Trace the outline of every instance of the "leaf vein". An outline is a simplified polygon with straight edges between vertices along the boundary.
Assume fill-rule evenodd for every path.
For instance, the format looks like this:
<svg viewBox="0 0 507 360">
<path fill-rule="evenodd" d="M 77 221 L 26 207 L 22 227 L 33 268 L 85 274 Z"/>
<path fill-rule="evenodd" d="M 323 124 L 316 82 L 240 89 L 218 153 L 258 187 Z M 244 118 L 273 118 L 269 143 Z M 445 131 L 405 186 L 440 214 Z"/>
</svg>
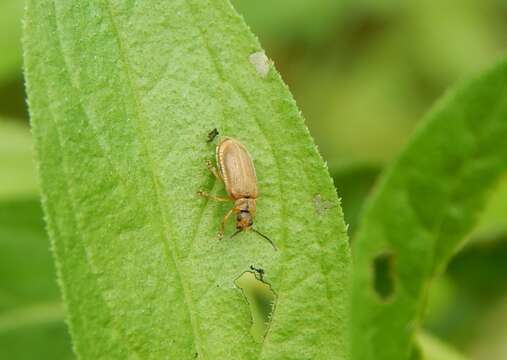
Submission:
<svg viewBox="0 0 507 360">
<path fill-rule="evenodd" d="M 137 119 L 141 134 L 140 138 L 143 144 L 149 166 L 153 184 L 155 191 L 157 206 L 165 230 L 164 235 L 167 241 L 164 241 L 164 250 L 169 253 L 176 270 L 182 290 L 194 337 L 196 349 L 202 358 L 204 355 L 204 350 L 201 341 L 201 336 L 198 329 L 197 320 L 194 314 L 195 312 L 193 308 L 194 302 L 188 285 L 183 279 L 183 271 L 178 261 L 179 256 L 176 245 L 174 241 L 169 234 L 172 233 L 169 222 L 161 203 L 161 195 L 162 193 L 151 155 L 149 144 L 146 135 L 144 120 L 141 116 L 140 104 L 139 97 L 133 84 L 130 72 L 130 66 L 128 62 L 121 35 L 115 22 L 115 16 L 112 9 L 110 1 L 106 0 L 105 2 L 118 47 L 119 54 L 124 67 L 128 85 L 131 91 L 134 102 L 135 110 L 137 114 L 136 119 Z M 168 242 L 171 242 L 172 250 L 169 249 Z"/>
</svg>

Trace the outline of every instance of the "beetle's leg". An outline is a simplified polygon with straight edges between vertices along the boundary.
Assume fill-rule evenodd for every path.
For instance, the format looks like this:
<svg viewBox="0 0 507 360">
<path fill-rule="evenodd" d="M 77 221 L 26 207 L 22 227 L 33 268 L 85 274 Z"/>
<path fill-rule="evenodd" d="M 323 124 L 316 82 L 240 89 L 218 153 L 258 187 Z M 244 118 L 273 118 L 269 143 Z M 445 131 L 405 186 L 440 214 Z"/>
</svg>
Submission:
<svg viewBox="0 0 507 360">
<path fill-rule="evenodd" d="M 228 211 L 228 212 L 224 217 L 221 223 L 220 231 L 219 232 L 218 236 L 220 239 L 224 237 L 223 236 L 225 231 L 225 226 L 229 217 L 235 212 L 235 207 Z"/>
<path fill-rule="evenodd" d="M 199 196 L 206 197 L 215 201 L 224 202 L 228 202 L 232 201 L 230 198 L 226 197 L 221 197 L 213 195 L 203 191 L 199 190 L 197 193 Z"/>
<path fill-rule="evenodd" d="M 206 164 L 208 168 L 218 180 L 223 181 L 222 177 L 218 169 L 213 164 L 210 160 L 206 160 Z"/>
</svg>

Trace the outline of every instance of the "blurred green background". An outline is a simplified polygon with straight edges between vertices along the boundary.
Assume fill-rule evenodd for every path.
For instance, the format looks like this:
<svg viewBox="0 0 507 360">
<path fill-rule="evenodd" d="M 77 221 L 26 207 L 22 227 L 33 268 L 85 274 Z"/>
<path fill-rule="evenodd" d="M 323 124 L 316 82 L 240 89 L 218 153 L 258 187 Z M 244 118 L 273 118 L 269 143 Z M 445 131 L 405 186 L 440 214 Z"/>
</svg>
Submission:
<svg viewBox="0 0 507 360">
<path fill-rule="evenodd" d="M 340 195 L 353 240 L 363 202 L 370 192 L 379 174 L 400 150 L 426 111 L 451 85 L 486 68 L 504 55 L 507 42 L 507 2 L 503 0 L 275 0 L 233 0 L 234 5 L 257 35 L 293 93 L 323 156 L 327 161 Z M 71 345 L 63 321 L 64 313 L 57 287 L 39 202 L 37 182 L 35 176 L 22 75 L 20 33 L 23 0 L 0 0 L 0 359 L 72 359 Z M 491 195 L 491 202 L 478 227 L 464 248 L 451 263 L 446 273 L 436 280 L 431 292 L 424 321 L 427 332 L 470 359 L 507 359 L 507 202 L 507 176 Z M 428 353 L 427 360 L 454 359 L 454 355 L 444 354 L 434 340 L 427 342 L 435 354 Z"/>
</svg>

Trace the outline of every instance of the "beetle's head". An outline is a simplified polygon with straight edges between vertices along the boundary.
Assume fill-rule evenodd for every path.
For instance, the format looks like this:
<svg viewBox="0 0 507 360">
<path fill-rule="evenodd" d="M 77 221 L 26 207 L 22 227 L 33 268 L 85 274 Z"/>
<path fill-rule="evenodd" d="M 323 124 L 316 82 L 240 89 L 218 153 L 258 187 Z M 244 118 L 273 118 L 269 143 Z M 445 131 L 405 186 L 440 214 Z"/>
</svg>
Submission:
<svg viewBox="0 0 507 360">
<path fill-rule="evenodd" d="M 236 223 L 236 229 L 237 229 L 242 231 L 250 229 L 253 224 L 253 219 L 252 214 L 248 211 L 242 211 L 237 214 Z"/>
<path fill-rule="evenodd" d="M 260 232 L 252 227 L 253 223 L 253 218 L 252 214 L 248 211 L 242 210 L 244 211 L 239 212 L 236 219 L 236 227 L 237 231 L 231 236 L 231 238 L 235 236 L 244 231 L 252 230 L 254 232 L 269 242 L 273 247 L 276 252 L 277 248 L 270 238 Z"/>
</svg>

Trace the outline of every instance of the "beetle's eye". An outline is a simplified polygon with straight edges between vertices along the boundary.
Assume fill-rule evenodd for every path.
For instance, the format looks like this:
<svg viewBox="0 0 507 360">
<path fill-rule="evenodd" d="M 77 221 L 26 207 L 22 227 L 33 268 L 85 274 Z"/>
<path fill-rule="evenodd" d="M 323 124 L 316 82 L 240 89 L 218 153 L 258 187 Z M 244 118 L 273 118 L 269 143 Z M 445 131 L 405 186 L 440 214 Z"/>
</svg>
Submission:
<svg viewBox="0 0 507 360">
<path fill-rule="evenodd" d="M 249 224 L 250 226 L 253 225 L 253 219 L 249 219 Z"/>
</svg>

